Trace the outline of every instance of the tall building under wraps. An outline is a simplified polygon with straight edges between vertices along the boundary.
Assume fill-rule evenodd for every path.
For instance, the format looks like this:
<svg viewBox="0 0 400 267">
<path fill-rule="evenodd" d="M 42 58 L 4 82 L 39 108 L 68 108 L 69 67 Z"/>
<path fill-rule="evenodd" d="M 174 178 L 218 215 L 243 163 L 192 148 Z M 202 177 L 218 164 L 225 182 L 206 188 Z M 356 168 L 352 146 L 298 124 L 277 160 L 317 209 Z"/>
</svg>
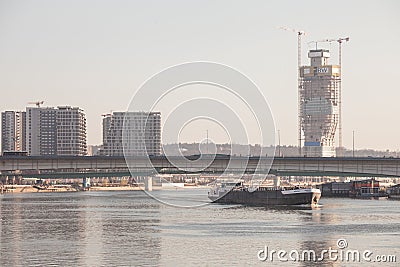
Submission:
<svg viewBox="0 0 400 267">
<path fill-rule="evenodd" d="M 330 57 L 329 50 L 323 49 L 309 50 L 308 56 L 310 59 L 310 66 L 304 66 L 300 67 L 300 81 L 299 85 L 300 107 L 300 115 L 301 129 L 303 133 L 304 146 L 303 155 L 310 157 L 332 157 L 336 155 L 334 141 L 335 135 L 339 120 L 339 94 L 341 78 L 340 66 L 327 64 Z"/>
<path fill-rule="evenodd" d="M 114 112 L 111 114 L 104 115 L 103 122 L 103 148 L 101 152 L 102 155 L 113 156 L 123 156 L 125 148 L 125 155 L 133 156 L 156 155 L 161 155 L 161 112 Z"/>
</svg>

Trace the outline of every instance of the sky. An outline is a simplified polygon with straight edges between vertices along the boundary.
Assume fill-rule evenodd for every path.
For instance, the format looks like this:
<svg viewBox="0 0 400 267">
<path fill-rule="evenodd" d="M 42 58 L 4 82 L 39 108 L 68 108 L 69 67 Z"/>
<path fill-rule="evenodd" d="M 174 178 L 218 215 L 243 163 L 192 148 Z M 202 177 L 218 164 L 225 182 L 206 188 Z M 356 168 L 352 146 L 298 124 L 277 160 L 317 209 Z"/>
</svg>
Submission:
<svg viewBox="0 0 400 267">
<path fill-rule="evenodd" d="M 38 0 L 34 1 L 0 0 L 0 110 L 24 110 L 29 101 L 44 100 L 46 106 L 68 105 L 80 107 L 86 111 L 88 131 L 88 144 L 101 144 L 101 114 L 127 109 L 134 94 L 145 81 L 166 68 L 185 62 L 200 61 L 211 61 L 230 66 L 249 77 L 260 89 L 269 103 L 282 144 L 297 145 L 297 35 L 277 28 L 281 25 L 303 30 L 307 33 L 302 43 L 303 65 L 307 64 L 306 51 L 316 45 L 308 42 L 327 38 L 350 37 L 350 42 L 343 44 L 343 145 L 349 149 L 352 145 L 352 132 L 355 131 L 355 148 L 365 148 L 399 150 L 400 124 L 399 87 L 400 2 L 396 1 L 178 1 L 164 1 Z M 205 135 L 205 129 L 213 128 L 209 125 L 196 122 L 191 127 L 184 130 L 181 141 L 201 141 Z M 337 44 L 323 43 L 318 47 L 332 49 L 332 63 L 337 63 Z M 223 142 L 227 137 L 221 130 L 210 131 L 215 142 Z"/>
</svg>

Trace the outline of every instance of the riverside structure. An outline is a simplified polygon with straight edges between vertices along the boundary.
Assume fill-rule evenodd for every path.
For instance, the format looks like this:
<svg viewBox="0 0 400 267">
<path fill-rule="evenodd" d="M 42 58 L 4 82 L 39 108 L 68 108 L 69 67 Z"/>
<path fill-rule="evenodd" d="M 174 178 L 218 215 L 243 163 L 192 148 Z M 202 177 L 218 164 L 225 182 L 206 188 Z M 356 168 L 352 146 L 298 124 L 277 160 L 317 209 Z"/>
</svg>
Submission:
<svg viewBox="0 0 400 267">
<path fill-rule="evenodd" d="M 150 157 L 141 156 L 126 158 L 121 156 L 117 157 L 101 156 L 85 156 L 81 157 L 67 156 L 28 157 L 12 156 L 0 156 L 0 168 L 1 176 L 12 176 L 46 178 L 70 178 L 126 176 L 138 174 L 151 175 L 158 173 L 235 173 L 242 172 L 246 173 L 271 174 L 282 176 L 331 176 L 354 177 L 400 177 L 400 158 L 334 158 L 280 157 L 274 158 L 270 169 L 266 167 L 266 163 L 271 163 L 272 158 L 256 157 L 237 157 L 228 155 L 224 157 L 217 157 L 210 162 L 209 159 L 203 159 L 196 156 L 188 156 L 189 161 L 179 158 L 172 158 L 173 162 L 181 166 L 185 166 L 185 171 L 181 170 L 169 161 L 171 157 L 160 156 Z M 128 170 L 127 159 L 130 165 Z"/>
<path fill-rule="evenodd" d="M 100 152 L 101 155 L 110 156 L 123 156 L 125 151 L 125 155 L 134 156 L 157 155 L 161 154 L 161 112 L 113 112 L 113 113 L 103 115 L 103 147 Z"/>
<path fill-rule="evenodd" d="M 83 156 L 87 154 L 86 131 L 86 119 L 84 111 L 77 107 L 63 106 L 55 107 L 27 107 L 25 111 L 8 111 L 2 112 L 2 153 L 9 152 L 24 152 L 31 156 Z"/>
<path fill-rule="evenodd" d="M 26 151 L 26 111 L 3 111 L 2 114 L 2 125 L 1 123 L 2 131 L 1 139 L 2 143 L 2 153 L 7 152 L 12 152 L 16 151 L 21 152 Z"/>
</svg>

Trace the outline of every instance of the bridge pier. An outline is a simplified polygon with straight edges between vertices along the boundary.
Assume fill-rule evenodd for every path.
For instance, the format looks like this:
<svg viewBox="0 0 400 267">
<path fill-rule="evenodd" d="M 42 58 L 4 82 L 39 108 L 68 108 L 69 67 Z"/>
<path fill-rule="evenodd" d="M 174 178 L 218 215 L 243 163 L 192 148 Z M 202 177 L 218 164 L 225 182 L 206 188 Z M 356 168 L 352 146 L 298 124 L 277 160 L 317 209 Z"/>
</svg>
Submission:
<svg viewBox="0 0 400 267">
<path fill-rule="evenodd" d="M 148 177 L 146 177 L 145 180 L 145 190 L 148 191 L 152 191 L 152 177 L 150 176 Z"/>
<path fill-rule="evenodd" d="M 90 188 L 90 178 L 85 177 L 84 179 L 83 177 L 83 181 L 82 186 L 84 190 Z"/>
<path fill-rule="evenodd" d="M 279 176 L 275 176 L 274 179 L 274 187 L 279 187 L 281 183 L 281 177 Z"/>
</svg>

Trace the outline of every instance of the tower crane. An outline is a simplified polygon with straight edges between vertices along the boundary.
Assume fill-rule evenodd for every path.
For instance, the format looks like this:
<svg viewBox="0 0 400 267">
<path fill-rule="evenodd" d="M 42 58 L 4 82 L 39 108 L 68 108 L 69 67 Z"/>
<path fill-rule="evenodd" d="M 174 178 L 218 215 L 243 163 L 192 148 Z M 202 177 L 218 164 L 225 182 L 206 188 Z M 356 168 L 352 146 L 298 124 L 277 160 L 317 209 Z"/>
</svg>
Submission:
<svg viewBox="0 0 400 267">
<path fill-rule="evenodd" d="M 107 117 L 112 116 L 113 111 L 111 109 L 109 113 L 104 113 L 100 115 L 104 118 Z"/>
<path fill-rule="evenodd" d="M 339 85 L 339 156 L 343 156 L 343 152 L 342 135 L 342 84 L 342 80 Z M 342 42 L 344 41 L 348 42 L 349 41 L 349 37 L 344 37 L 346 38 L 339 38 L 335 41 L 337 41 L 339 45 L 339 63 L 341 74 L 342 72 Z"/>
<path fill-rule="evenodd" d="M 28 104 L 35 104 L 39 109 L 40 105 L 41 105 L 45 102 L 43 101 L 36 101 L 34 102 L 28 102 Z"/>
<path fill-rule="evenodd" d="M 298 50 L 297 52 L 298 56 L 298 67 L 297 71 L 298 87 L 298 132 L 299 152 L 299 156 L 302 156 L 302 143 L 301 145 L 302 137 L 302 124 L 300 112 L 301 112 L 300 101 L 301 101 L 300 88 L 301 85 L 300 74 L 299 75 L 301 64 L 301 44 L 302 36 L 307 34 L 306 33 L 306 32 L 302 30 L 293 29 L 285 26 L 280 26 L 279 29 L 296 33 L 297 34 Z"/>
<path fill-rule="evenodd" d="M 317 44 L 319 43 L 326 42 L 331 43 L 337 41 L 339 45 L 339 66 L 341 66 L 341 55 L 342 45 L 343 41 L 349 42 L 349 37 L 344 37 L 346 38 L 330 39 L 325 39 L 317 41 L 312 41 L 308 43 L 315 43 L 317 49 Z"/>
<path fill-rule="evenodd" d="M 293 29 L 285 26 L 280 26 L 279 29 L 287 31 L 295 32 L 297 34 L 298 38 L 298 67 L 302 66 L 301 65 L 301 39 L 303 35 L 306 35 L 306 32 L 302 30 Z"/>
</svg>

